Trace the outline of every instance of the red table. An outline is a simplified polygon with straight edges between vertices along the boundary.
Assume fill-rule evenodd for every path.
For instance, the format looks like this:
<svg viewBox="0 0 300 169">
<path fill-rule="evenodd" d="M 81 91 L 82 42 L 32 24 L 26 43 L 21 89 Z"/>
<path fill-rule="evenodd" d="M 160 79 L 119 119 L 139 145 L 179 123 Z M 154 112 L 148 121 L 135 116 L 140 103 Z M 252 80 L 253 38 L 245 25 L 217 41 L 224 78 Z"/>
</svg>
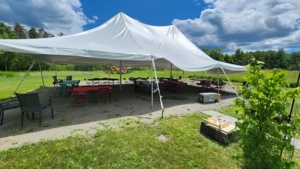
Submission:
<svg viewBox="0 0 300 169">
<path fill-rule="evenodd" d="M 168 86 L 172 89 L 174 90 L 172 91 L 176 90 L 174 91 L 178 91 L 178 86 L 186 85 L 188 84 L 183 82 L 171 80 L 163 80 L 164 83 L 168 84 Z"/>
<path fill-rule="evenodd" d="M 74 87 L 72 90 L 72 95 L 71 93 L 72 97 L 74 93 L 80 91 L 96 91 L 100 89 L 101 88 L 108 88 L 110 95 L 112 92 L 113 88 L 110 86 L 84 86 L 80 87 Z"/>
</svg>

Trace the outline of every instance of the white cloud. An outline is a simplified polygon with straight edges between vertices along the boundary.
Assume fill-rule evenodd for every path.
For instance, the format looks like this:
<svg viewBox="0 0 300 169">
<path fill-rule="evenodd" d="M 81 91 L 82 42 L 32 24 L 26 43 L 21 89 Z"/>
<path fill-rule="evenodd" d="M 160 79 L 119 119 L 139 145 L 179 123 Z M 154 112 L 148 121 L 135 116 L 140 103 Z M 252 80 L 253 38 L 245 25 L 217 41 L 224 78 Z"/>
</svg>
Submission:
<svg viewBox="0 0 300 169">
<path fill-rule="evenodd" d="M 12 26 L 14 22 L 18 22 L 20 24 L 25 26 L 26 28 L 31 27 L 39 28 L 43 28 L 47 31 L 57 36 L 57 33 L 62 32 L 68 35 L 84 31 L 83 30 L 83 26 L 89 23 L 94 23 L 98 19 L 96 15 L 91 19 L 85 16 L 79 0 L 53 0 L 49 1 L 41 0 L 2 0 L 0 6 L 0 21 L 4 22 Z"/>
<path fill-rule="evenodd" d="M 185 35 L 201 48 L 221 48 L 227 52 L 234 52 L 237 48 L 241 48 L 243 50 L 265 50 L 283 48 L 287 49 L 290 48 L 299 48 L 300 38 L 299 34 L 300 34 L 300 0 L 291 0 L 287 2 L 283 0 L 255 0 L 251 1 L 245 0 L 205 0 L 209 8 L 202 11 L 200 17 L 193 20 L 190 19 L 186 20 L 173 20 L 173 24 L 177 26 Z"/>
</svg>

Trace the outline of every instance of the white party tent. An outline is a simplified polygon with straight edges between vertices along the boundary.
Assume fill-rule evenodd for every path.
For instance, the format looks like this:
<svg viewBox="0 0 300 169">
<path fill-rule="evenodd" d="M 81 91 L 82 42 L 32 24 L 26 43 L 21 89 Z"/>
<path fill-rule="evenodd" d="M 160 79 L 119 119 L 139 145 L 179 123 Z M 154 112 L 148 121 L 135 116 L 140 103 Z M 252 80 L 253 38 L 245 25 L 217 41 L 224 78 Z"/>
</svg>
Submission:
<svg viewBox="0 0 300 169">
<path fill-rule="evenodd" d="M 41 62 L 56 64 L 100 65 L 115 65 L 121 63 L 128 66 L 148 66 L 152 63 L 155 72 L 155 67 L 170 68 L 171 64 L 179 69 L 187 71 L 207 71 L 213 73 L 229 73 L 247 71 L 247 67 L 216 61 L 207 55 L 183 35 L 174 25 L 168 26 L 153 26 L 142 23 L 128 16 L 121 12 L 100 26 L 90 30 L 76 34 L 67 36 L 59 37 L 36 39 L 0 39 L 0 51 L 6 51 L 32 54 L 35 59 Z M 158 90 L 163 111 L 163 107 L 159 89 Z M 152 107 L 153 105 L 153 94 L 152 96 Z"/>
<path fill-rule="evenodd" d="M 13 52 L 34 54 L 35 59 L 42 62 L 58 64 L 105 65 L 115 65 L 120 63 L 121 60 L 124 65 L 133 66 L 151 65 L 152 56 L 154 58 L 156 67 L 163 67 L 170 68 L 170 62 L 179 69 L 187 71 L 208 71 L 212 73 L 218 73 L 218 68 L 224 69 L 226 73 L 247 71 L 246 66 L 240 66 L 217 61 L 208 56 L 183 35 L 174 25 L 168 26 L 153 26 L 144 24 L 136 20 L 131 18 L 123 13 L 119 13 L 109 20 L 100 26 L 91 30 L 72 35 L 60 37 L 37 39 L 6 39 L 0 40 L 0 51 L 8 51 Z"/>
</svg>

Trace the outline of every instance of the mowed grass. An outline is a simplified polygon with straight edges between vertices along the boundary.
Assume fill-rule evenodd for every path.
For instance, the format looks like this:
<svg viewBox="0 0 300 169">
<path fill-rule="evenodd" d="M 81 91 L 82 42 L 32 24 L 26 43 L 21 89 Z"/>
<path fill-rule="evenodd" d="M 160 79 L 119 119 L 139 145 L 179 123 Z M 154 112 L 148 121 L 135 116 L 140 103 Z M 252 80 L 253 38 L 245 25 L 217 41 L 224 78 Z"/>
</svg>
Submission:
<svg viewBox="0 0 300 169">
<path fill-rule="evenodd" d="M 187 168 L 212 169 L 231 169 L 240 168 L 241 162 L 235 157 L 242 152 L 237 143 L 231 143 L 227 146 L 223 146 L 199 133 L 201 119 L 209 117 L 206 115 L 195 113 L 183 117 L 173 116 L 167 117 L 161 120 L 158 120 L 152 124 L 145 124 L 138 121 L 127 119 L 116 121 L 119 127 L 115 128 L 111 128 L 109 123 L 99 123 L 106 126 L 106 129 L 99 130 L 95 136 L 82 136 L 78 135 L 62 139 L 47 141 L 42 141 L 36 144 L 31 144 L 25 145 L 19 148 L 14 148 L 4 151 L 0 151 L 0 168 L 110 168 L 146 168 L 159 168 L 182 169 Z M 300 164 L 300 152 L 296 150 L 293 157 L 297 164 L 294 168 L 298 168 Z M 163 136 L 167 137 L 166 141 L 163 141 L 158 138 Z"/>
<path fill-rule="evenodd" d="M 205 168 L 209 169 L 214 168 L 231 168 L 229 169 L 239 168 L 239 163 L 235 158 L 236 154 L 241 152 L 236 142 L 226 147 L 219 144 L 205 137 L 199 133 L 201 119 L 209 116 L 198 114 L 193 114 L 182 117 L 171 116 L 158 121 L 153 124 L 144 124 L 139 121 L 129 120 L 121 120 L 117 122 L 119 127 L 113 129 L 109 127 L 100 131 L 94 136 L 77 136 L 51 141 L 43 141 L 37 144 L 26 145 L 22 147 L 0 152 L 0 168 L 123 168 L 170 168 L 174 169 L 179 168 Z M 165 142 L 158 139 L 161 134 L 167 138 Z M 104 125 L 109 126 L 109 124 Z"/>
<path fill-rule="evenodd" d="M 30 71 L 27 77 L 22 80 L 26 72 L 10 72 L 0 71 L 0 99 L 7 98 L 13 96 L 15 91 L 21 93 L 39 89 L 42 90 L 43 83 L 41 73 L 38 71 Z M 98 77 L 96 78 L 107 77 L 120 78 L 120 74 L 110 74 L 109 71 L 58 71 L 57 74 L 59 79 L 64 79 L 68 75 L 72 75 L 74 80 L 79 80 L 84 81 L 84 79 L 93 78 Z M 206 72 L 187 72 L 179 70 L 172 70 L 173 78 L 178 79 L 180 75 L 183 77 L 183 80 L 189 80 L 189 76 L 213 78 L 218 78 L 217 74 L 210 74 Z M 154 73 L 151 73 L 151 69 L 148 68 L 144 70 L 133 71 L 129 74 L 123 74 L 122 78 L 128 79 L 130 77 L 154 77 Z M 244 80 L 244 76 L 249 73 L 247 72 L 228 74 L 228 78 L 233 82 L 234 85 L 240 85 Z M 57 73 L 54 71 L 43 71 L 44 86 L 52 86 L 53 79 L 52 77 Z M 296 82 L 298 75 L 298 71 L 287 71 L 287 83 Z M 157 77 L 170 77 L 170 70 L 167 69 L 163 70 L 157 70 Z M 225 75 L 221 73 L 219 77 L 225 80 L 228 79 Z M 5 74 L 11 74 L 14 75 L 6 78 Z M 18 85 L 22 82 L 22 83 L 18 89 Z M 272 70 L 266 70 L 267 73 Z"/>
<path fill-rule="evenodd" d="M 205 137 L 199 133 L 200 121 L 208 116 L 197 114 L 193 114 L 182 117 L 173 116 L 159 120 L 153 124 L 144 124 L 139 121 L 127 120 L 122 120 L 118 122 L 118 128 L 112 128 L 108 127 L 103 130 L 99 130 L 95 136 L 77 136 L 49 141 L 42 141 L 36 144 L 25 145 L 19 148 L 15 148 L 5 151 L 0 151 L 0 168 L 173 168 L 231 168 L 229 169 L 240 168 L 241 163 L 235 158 L 241 151 L 237 143 L 232 143 L 228 146 L 223 146 L 210 139 Z M 0 86 L 1 98 L 11 97 L 25 72 L 12 72 L 16 74 L 14 77 L 1 77 Z M 66 75 L 72 75 L 74 79 L 84 81 L 84 78 L 103 77 L 119 77 L 119 74 L 108 74 L 102 71 L 93 72 L 75 71 L 58 71 L 58 77 L 64 79 Z M 25 92 L 38 89 L 42 86 L 42 82 L 40 72 L 30 72 L 28 76 L 20 87 L 16 92 Z M 123 75 L 123 78 L 136 77 L 151 77 L 150 71 L 147 70 L 143 71 L 134 71 L 133 73 Z M 54 71 L 44 71 L 43 74 L 46 86 L 52 86 Z M 202 76 L 202 72 L 186 72 L 178 71 L 178 76 L 182 75 L 186 79 L 191 75 L 195 75 Z M 293 157 L 297 164 L 294 168 L 299 168 L 300 164 L 300 153 L 296 150 Z M 168 77 L 171 73 L 167 70 L 157 72 L 159 77 Z M 229 78 L 242 78 L 245 73 L 229 75 Z M 161 135 L 165 135 L 168 139 L 165 143 L 157 138 Z M 233 107 L 229 107 L 224 111 L 232 112 Z M 179 78 L 175 76 L 176 71 L 172 70 L 174 78 Z M 297 78 L 296 72 L 290 79 Z M 101 125 L 109 126 L 109 124 L 98 123 Z"/>
</svg>

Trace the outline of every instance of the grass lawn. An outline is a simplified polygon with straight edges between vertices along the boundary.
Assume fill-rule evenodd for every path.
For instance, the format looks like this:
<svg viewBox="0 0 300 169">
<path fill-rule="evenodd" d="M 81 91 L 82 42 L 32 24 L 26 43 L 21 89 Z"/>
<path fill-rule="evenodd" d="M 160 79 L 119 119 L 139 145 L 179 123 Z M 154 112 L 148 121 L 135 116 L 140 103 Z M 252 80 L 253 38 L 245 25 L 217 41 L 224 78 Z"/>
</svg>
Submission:
<svg viewBox="0 0 300 169">
<path fill-rule="evenodd" d="M 127 119 L 119 120 L 115 123 L 120 127 L 114 129 L 110 128 L 108 123 L 100 125 L 106 125 L 107 128 L 98 132 L 95 136 L 75 136 L 63 139 L 48 141 L 42 141 L 37 144 L 26 145 L 19 148 L 15 148 L 4 151 L 0 151 L 0 168 L 173 168 L 200 168 L 209 169 L 214 168 L 219 169 L 228 168 L 232 169 L 236 168 L 240 168 L 240 162 L 235 158 L 241 151 L 237 143 L 232 143 L 228 146 L 223 146 L 205 137 L 199 133 L 200 120 L 209 116 L 194 113 L 183 117 L 172 116 L 157 121 L 152 124 L 144 124 L 139 121 L 135 121 Z M 300 154 L 297 150 L 294 155 L 294 158 L 300 166 Z M 161 135 L 167 136 L 167 141 L 162 141 L 157 138 Z"/>
<path fill-rule="evenodd" d="M 240 168 L 240 162 L 234 157 L 242 151 L 236 143 L 232 143 L 228 146 L 223 146 L 199 134 L 199 130 L 201 119 L 208 117 L 204 115 L 193 114 L 182 117 L 173 116 L 156 121 L 154 124 L 144 124 L 139 121 L 125 120 L 120 120 L 117 122 L 119 127 L 113 129 L 107 124 L 100 123 L 99 125 L 104 125 L 108 127 L 104 130 L 100 130 L 95 136 L 76 136 L 57 140 L 47 141 L 42 141 L 36 144 L 26 145 L 19 148 L 15 148 L 5 151 L 0 151 L 0 168 L 173 168 L 228 168 L 232 169 L 236 168 Z M 12 96 L 23 76 L 25 72 L 14 72 L 12 77 L 0 76 L 0 88 L 1 94 L 0 98 L 4 98 Z M 64 79 L 66 75 L 72 75 L 73 79 L 84 80 L 84 78 L 103 77 L 119 77 L 118 73 L 110 75 L 104 72 L 60 71 L 58 77 Z M 17 92 L 25 92 L 39 88 L 42 84 L 40 72 L 30 72 Z M 52 86 L 54 71 L 44 71 L 43 73 L 46 86 Z M 123 75 L 124 78 L 135 77 L 151 77 L 148 71 L 137 71 L 130 74 Z M 298 165 L 294 168 L 300 168 L 300 152 L 295 150 L 294 159 Z M 169 71 L 158 71 L 158 77 L 169 77 Z M 222 110 L 223 113 L 235 116 L 232 112 L 232 106 Z M 190 73 L 179 71 L 178 74 L 182 74 L 184 78 L 196 73 Z M 161 135 L 165 136 L 169 139 L 165 142 L 156 139 Z"/>
</svg>

